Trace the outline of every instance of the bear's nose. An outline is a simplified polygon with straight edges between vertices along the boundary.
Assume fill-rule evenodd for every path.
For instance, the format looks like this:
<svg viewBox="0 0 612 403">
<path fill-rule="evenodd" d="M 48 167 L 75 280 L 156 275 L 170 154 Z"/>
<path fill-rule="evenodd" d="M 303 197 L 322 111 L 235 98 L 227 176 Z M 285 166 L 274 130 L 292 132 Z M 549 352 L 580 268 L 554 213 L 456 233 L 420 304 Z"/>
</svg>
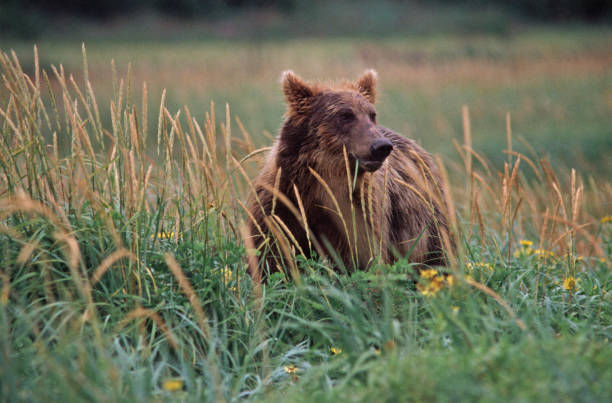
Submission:
<svg viewBox="0 0 612 403">
<path fill-rule="evenodd" d="M 393 149 L 392 143 L 387 139 L 377 139 L 371 144 L 370 151 L 371 156 L 373 160 L 382 161 L 390 154 Z"/>
</svg>

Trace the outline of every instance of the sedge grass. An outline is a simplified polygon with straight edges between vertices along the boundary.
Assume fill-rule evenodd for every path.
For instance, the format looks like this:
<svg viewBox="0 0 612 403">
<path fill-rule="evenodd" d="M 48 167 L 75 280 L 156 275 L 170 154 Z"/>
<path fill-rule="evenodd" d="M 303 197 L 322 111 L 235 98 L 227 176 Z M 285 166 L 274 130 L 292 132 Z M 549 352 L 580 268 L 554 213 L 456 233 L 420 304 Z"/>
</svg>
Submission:
<svg viewBox="0 0 612 403">
<path fill-rule="evenodd" d="M 545 160 L 524 164 L 528 159 L 512 149 L 512 134 L 507 129 L 508 161 L 501 171 L 475 153 L 467 124 L 460 160 L 438 160 L 444 174 L 447 165 L 464 179 L 452 185 L 443 173 L 451 226 L 458 242 L 448 269 L 453 278 L 425 296 L 416 285 L 432 280 L 418 277 L 405 258 L 390 267 L 377 263 L 367 272 L 337 275 L 328 259 L 304 259 L 283 222 L 269 220 L 287 265 L 264 285 L 247 277 L 245 267 L 256 265 L 253 248 L 241 231 L 249 218 L 238 208 L 250 189 L 255 160 L 262 155 L 245 136 L 242 142 L 232 137 L 229 107 L 221 124 L 215 121 L 214 103 L 202 122 L 185 109 L 170 111 L 161 97 L 157 129 L 147 128 L 146 85 L 138 101 L 132 79 L 114 78 L 115 95 L 109 106 L 113 122 L 106 128 L 98 117 L 101 112 L 86 72 L 81 85 L 60 66 L 51 73 L 36 69 L 32 76 L 23 72 L 15 55 L 1 54 L 3 86 L 0 96 L 0 252 L 4 260 L 0 275 L 0 395 L 4 401 L 40 401 L 263 400 L 434 400 L 438 399 L 511 400 L 532 399 L 605 400 L 611 392 L 612 349 L 610 345 L 612 228 L 602 202 L 612 198 L 612 186 L 607 181 L 582 181 L 577 173 L 555 173 Z M 298 204 L 292 211 L 308 232 L 304 208 Z M 59 138 L 71 145 L 68 155 L 60 155 L 56 145 Z M 364 220 L 373 223 L 371 187 L 359 197 L 369 199 L 370 213 Z M 149 146 L 147 130 L 157 133 L 157 148 Z M 340 219 L 349 238 L 352 215 Z M 524 174 L 526 167 L 539 173 L 535 179 Z M 469 122 L 469 110 L 463 109 L 464 122 Z M 280 193 L 276 203 L 289 203 Z"/>
</svg>

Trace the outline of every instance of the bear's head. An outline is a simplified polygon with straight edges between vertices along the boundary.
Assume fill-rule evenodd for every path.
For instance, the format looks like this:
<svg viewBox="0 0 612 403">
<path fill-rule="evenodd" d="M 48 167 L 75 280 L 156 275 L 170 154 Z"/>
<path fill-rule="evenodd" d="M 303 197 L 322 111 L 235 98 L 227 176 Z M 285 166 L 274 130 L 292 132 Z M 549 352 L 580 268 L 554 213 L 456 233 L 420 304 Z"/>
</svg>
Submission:
<svg viewBox="0 0 612 403">
<path fill-rule="evenodd" d="M 315 165 L 344 167 L 344 147 L 353 168 L 358 163 L 360 173 L 364 171 L 374 172 L 381 166 L 393 149 L 391 141 L 382 135 L 384 131 L 377 125 L 376 112 L 374 105 L 376 97 L 376 71 L 368 70 L 355 82 L 344 82 L 335 86 L 306 83 L 291 71 L 284 72 L 282 78 L 282 87 L 288 107 L 285 124 L 281 133 L 281 146 L 285 156 L 296 158 L 300 155 L 307 154 L 306 158 Z"/>
</svg>

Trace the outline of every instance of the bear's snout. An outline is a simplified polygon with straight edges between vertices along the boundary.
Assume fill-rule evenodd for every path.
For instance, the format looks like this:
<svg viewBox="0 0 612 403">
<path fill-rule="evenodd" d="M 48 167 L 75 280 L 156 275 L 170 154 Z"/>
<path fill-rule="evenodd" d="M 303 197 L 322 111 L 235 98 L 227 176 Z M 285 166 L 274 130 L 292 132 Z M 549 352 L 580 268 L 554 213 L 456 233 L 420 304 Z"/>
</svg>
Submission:
<svg viewBox="0 0 612 403">
<path fill-rule="evenodd" d="M 393 146 L 391 142 L 387 139 L 377 139 L 372 143 L 370 147 L 370 151 L 371 159 L 380 162 L 384 161 L 391 152 L 393 150 Z"/>
</svg>

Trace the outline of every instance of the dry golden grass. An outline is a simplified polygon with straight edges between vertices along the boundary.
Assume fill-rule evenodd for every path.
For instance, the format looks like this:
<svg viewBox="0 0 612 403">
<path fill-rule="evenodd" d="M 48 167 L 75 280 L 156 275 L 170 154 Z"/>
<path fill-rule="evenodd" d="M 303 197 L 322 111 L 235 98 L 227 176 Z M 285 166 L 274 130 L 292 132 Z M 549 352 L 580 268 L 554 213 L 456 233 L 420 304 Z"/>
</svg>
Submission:
<svg viewBox="0 0 612 403">
<path fill-rule="evenodd" d="M 446 379 L 464 379 L 466 361 L 473 366 L 473 389 L 482 392 L 483 361 L 481 351 L 508 350 L 496 363 L 520 357 L 507 371 L 530 379 L 558 372 L 555 362 L 542 369 L 556 351 L 581 351 L 569 357 L 572 370 L 563 372 L 565 379 L 595 379 L 609 367 L 601 357 L 607 342 L 609 308 L 608 239 L 601 226 L 608 225 L 612 185 L 608 178 L 584 179 L 574 170 L 556 171 L 546 159 L 517 152 L 513 116 L 503 113 L 500 125 L 505 128 L 505 163 L 498 168 L 481 154 L 473 131 L 478 121 L 470 107 L 461 108 L 463 133 L 454 140 L 458 157 L 435 157 L 441 169 L 449 218 L 458 249 L 449 251 L 448 278 L 433 268 L 429 279 L 419 278 L 416 288 L 405 281 L 410 268 L 403 262 L 392 267 L 379 265 L 370 273 L 339 277 L 331 258 L 304 262 L 301 249 L 283 221 L 273 214 L 266 221 L 276 239 L 262 244 L 284 258 L 282 280 L 262 287 L 256 251 L 244 232 L 249 218 L 244 203 L 265 152 L 226 107 L 220 122 L 213 103 L 203 115 L 168 106 L 164 91 L 154 112 L 149 106 L 151 87 L 135 85 L 132 77 L 114 79 L 112 100 L 102 103 L 85 74 L 77 80 L 62 68 L 40 69 L 35 48 L 34 71 L 24 74 L 15 55 L 1 54 L 0 131 L 0 233 L 3 251 L 10 249 L 11 263 L 0 269 L 0 322 L 12 361 L 5 376 L 34 396 L 93 396 L 105 401 L 125 398 L 126 389 L 139 397 L 165 398 L 156 386 L 179 372 L 185 382 L 161 389 L 214 390 L 216 398 L 254 396 L 285 381 L 278 374 L 306 378 L 306 369 L 319 365 L 327 383 L 332 375 L 337 388 L 355 384 L 355 374 L 381 372 L 385 382 L 395 371 L 384 365 L 397 357 L 424 357 L 419 374 L 442 355 L 445 359 L 426 375 L 428 382 L 446 370 Z M 287 196 L 279 193 L 274 185 L 276 207 L 285 203 L 309 234 L 310 247 L 321 252 L 301 203 L 291 205 Z M 312 173 L 329 192 L 348 238 L 355 242 L 356 213 L 343 217 L 336 192 L 313 169 Z M 371 186 L 358 195 L 364 208 L 363 220 L 376 227 Z M 536 358 L 523 361 L 524 343 L 535 344 Z M 375 256 L 383 247 L 371 233 L 368 246 Z M 253 281 L 241 281 L 248 265 L 255 274 Z M 439 189 L 424 185 L 428 197 L 439 197 Z M 343 354 L 328 360 L 329 343 Z M 356 186 L 348 166 L 346 192 Z M 595 345 L 584 362 L 583 343 Z M 395 382 L 399 385 L 416 378 L 408 376 Z M 551 337 L 561 330 L 569 335 L 564 338 Z M 526 377 L 525 365 L 537 365 Z M 67 150 L 60 150 L 59 141 L 66 141 Z M 573 370 L 586 365 L 587 373 Z M 108 124 L 100 115 L 108 111 Z"/>
<path fill-rule="evenodd" d="M 83 91 L 72 76 L 66 76 L 64 69 L 53 67 L 54 80 L 49 80 L 47 71 L 39 70 L 36 47 L 34 76 L 24 74 L 15 55 L 2 54 L 7 99 L 0 110 L 3 128 L 0 192 L 2 196 L 0 218 L 17 213 L 40 214 L 56 227 L 56 239 L 66 245 L 65 252 L 79 290 L 88 301 L 92 301 L 91 288 L 111 266 L 118 264 L 127 279 L 129 292 L 143 296 L 142 276 L 154 277 L 139 257 L 141 245 L 163 230 L 181 237 L 197 232 L 197 226 L 214 220 L 216 231 L 213 239 L 204 239 L 205 247 L 214 247 L 223 239 L 239 240 L 243 235 L 239 230 L 249 218 L 242 202 L 252 187 L 249 177 L 253 177 L 265 149 L 256 149 L 248 133 L 236 117 L 242 138 L 233 137 L 231 112 L 226 104 L 224 122 L 216 123 L 214 103 L 202 123 L 193 117 L 187 107 L 172 112 L 165 106 L 165 91 L 159 106 L 156 153 L 148 149 L 147 85 L 142 85 L 142 105 L 133 104 L 133 77 L 115 80 L 116 95 L 110 104 L 112 127 L 104 128 L 99 117 L 101 113 L 86 70 Z M 463 145 L 456 144 L 461 160 L 437 161 L 463 173 L 463 181 L 450 184 L 443 167 L 450 221 L 460 250 L 450 252 L 453 267 L 464 255 L 463 246 L 470 245 L 477 232 L 480 246 L 492 242 L 498 246 L 500 256 L 507 260 L 519 239 L 534 239 L 540 249 L 548 250 L 559 256 L 578 255 L 603 257 L 605 253 L 593 233 L 602 213 L 600 200 L 612 199 L 612 187 L 609 182 L 591 181 L 585 185 L 573 169 L 567 179 L 559 179 L 545 159 L 534 161 L 512 149 L 511 116 L 506 117 L 508 159 L 502 171 L 497 171 L 476 151 L 472 139 L 469 109 L 465 106 L 462 110 L 463 124 Z M 94 270 L 90 283 L 68 215 L 86 211 L 101 219 L 117 249 Z M 295 256 L 303 252 L 284 223 L 272 213 L 268 223 L 278 242 L 274 243 L 293 278 L 300 280 Z M 316 172 L 312 171 L 334 202 L 356 260 L 356 216 L 343 217 L 334 192 Z M 175 260 L 169 254 L 165 261 L 194 306 L 200 305 Z M 56 145 L 58 135 L 70 137 L 70 154 L 61 158 Z M 312 238 L 303 206 L 289 206 Z M 126 226 L 134 236 L 127 244 L 117 229 L 118 225 Z M 152 229 L 143 217 L 159 211 L 160 218 Z M 207 334 L 205 314 L 199 308 L 196 312 L 203 333 Z M 278 194 L 278 175 L 274 203 L 291 204 L 285 195 Z M 21 251 L 23 261 L 37 246 L 29 243 Z M 53 144 L 46 144 L 42 132 L 52 132 Z M 348 191 L 355 186 L 347 164 Z M 530 180 L 522 173 L 526 166 L 536 177 Z M 377 221 L 371 212 L 364 220 L 375 226 Z M 122 211 L 121 221 L 110 215 L 111 210 Z M 384 247 L 369 241 L 370 252 Z M 425 186 L 432 197 L 438 197 L 440 192 Z M 52 95 L 52 103 L 42 96 L 46 92 Z M 253 254 L 249 252 L 249 265 L 254 266 Z M 83 47 L 84 65 L 88 62 Z"/>
</svg>

